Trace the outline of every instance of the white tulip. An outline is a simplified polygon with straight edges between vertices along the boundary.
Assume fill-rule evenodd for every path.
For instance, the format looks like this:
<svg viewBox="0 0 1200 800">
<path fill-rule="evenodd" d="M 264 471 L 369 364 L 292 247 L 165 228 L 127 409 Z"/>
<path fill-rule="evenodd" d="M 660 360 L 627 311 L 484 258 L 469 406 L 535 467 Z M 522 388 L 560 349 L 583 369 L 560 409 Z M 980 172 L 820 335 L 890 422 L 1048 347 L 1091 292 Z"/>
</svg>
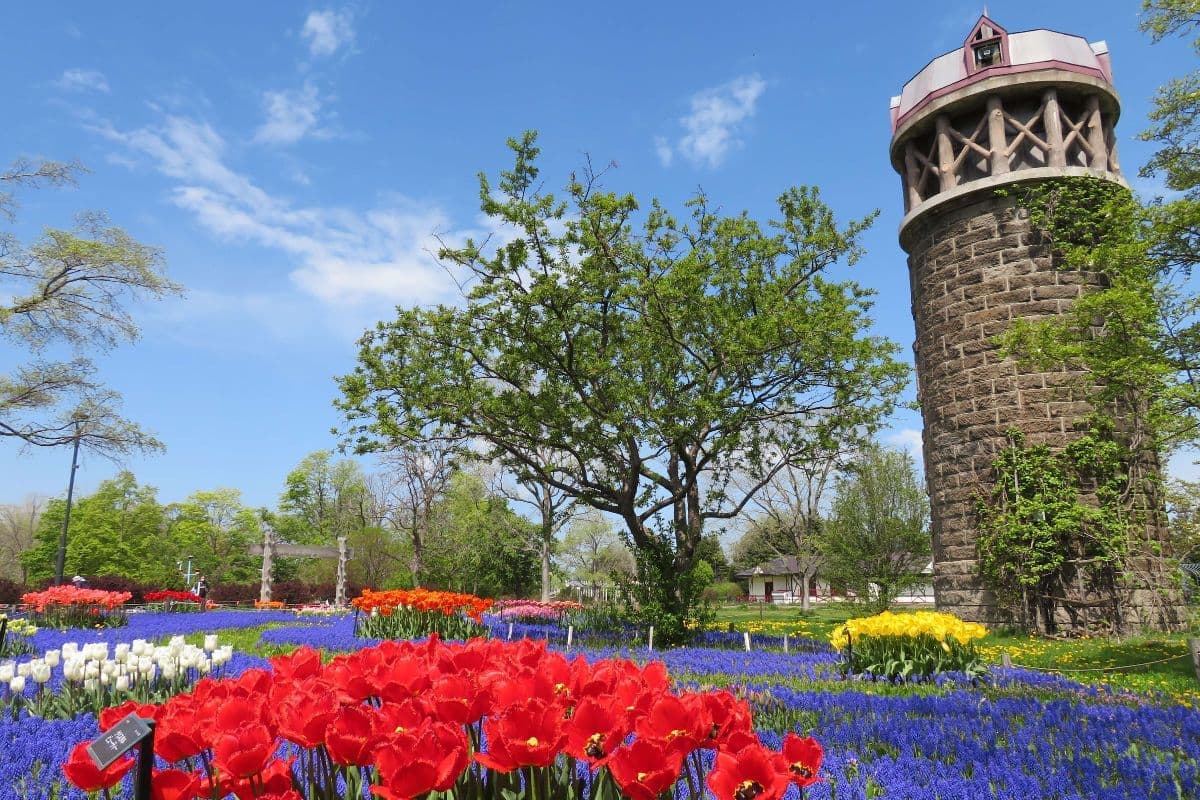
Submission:
<svg viewBox="0 0 1200 800">
<path fill-rule="evenodd" d="M 120 692 L 124 692 L 128 691 L 130 684 L 130 680 L 128 675 L 118 675 L 115 680 L 115 689 Z"/>
<path fill-rule="evenodd" d="M 127 660 L 130 654 L 131 648 L 128 643 L 120 643 L 115 646 L 114 655 L 114 659 L 119 662 L 123 662 Z"/>
<path fill-rule="evenodd" d="M 203 649 L 207 652 L 211 653 L 218 647 L 218 636 L 215 634 L 209 634 L 204 637 Z"/>
<path fill-rule="evenodd" d="M 79 647 L 77 643 L 73 642 L 67 642 L 62 645 L 61 651 L 64 658 L 69 658 L 78 655 L 79 651 Z"/>
<path fill-rule="evenodd" d="M 0 665 L 0 682 L 7 683 L 12 680 L 16 673 L 16 665 L 12 662 L 6 662 Z"/>
<path fill-rule="evenodd" d="M 23 692 L 25 688 L 26 682 L 25 676 L 18 675 L 9 680 L 9 690 L 15 694 L 19 694 Z"/>
<path fill-rule="evenodd" d="M 31 667 L 29 662 L 23 662 L 17 665 L 16 672 L 17 676 L 24 677 L 29 677 Z"/>
<path fill-rule="evenodd" d="M 33 681 L 39 684 L 45 684 L 50 680 L 52 672 L 51 666 L 44 661 L 39 660 L 31 671 L 31 677 Z"/>
<path fill-rule="evenodd" d="M 94 691 L 98 685 L 98 681 L 92 678 L 84 679 L 83 686 L 86 691 Z"/>
<path fill-rule="evenodd" d="M 60 662 L 60 650 L 49 650 L 45 652 L 44 661 L 52 668 L 57 666 Z"/>
</svg>

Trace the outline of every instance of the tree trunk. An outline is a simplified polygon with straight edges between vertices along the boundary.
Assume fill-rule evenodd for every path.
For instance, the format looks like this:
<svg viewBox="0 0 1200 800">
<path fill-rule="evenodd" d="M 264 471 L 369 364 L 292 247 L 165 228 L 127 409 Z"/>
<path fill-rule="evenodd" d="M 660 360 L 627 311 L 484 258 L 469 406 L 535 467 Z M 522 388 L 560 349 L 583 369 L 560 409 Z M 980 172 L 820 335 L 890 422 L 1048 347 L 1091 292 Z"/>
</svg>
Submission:
<svg viewBox="0 0 1200 800">
<path fill-rule="evenodd" d="M 550 557 L 551 553 L 550 539 L 545 530 L 541 544 L 541 598 L 542 602 L 548 602 L 551 598 L 551 569 L 550 571 L 551 561 Z"/>
<path fill-rule="evenodd" d="M 809 595 L 810 589 L 810 575 L 805 571 L 801 576 L 802 594 L 802 611 L 807 613 L 810 609 L 810 599 Z"/>
<path fill-rule="evenodd" d="M 424 532 L 414 526 L 412 537 L 413 552 L 410 562 L 410 568 L 414 588 L 420 588 L 421 584 L 421 576 L 423 568 Z"/>
</svg>

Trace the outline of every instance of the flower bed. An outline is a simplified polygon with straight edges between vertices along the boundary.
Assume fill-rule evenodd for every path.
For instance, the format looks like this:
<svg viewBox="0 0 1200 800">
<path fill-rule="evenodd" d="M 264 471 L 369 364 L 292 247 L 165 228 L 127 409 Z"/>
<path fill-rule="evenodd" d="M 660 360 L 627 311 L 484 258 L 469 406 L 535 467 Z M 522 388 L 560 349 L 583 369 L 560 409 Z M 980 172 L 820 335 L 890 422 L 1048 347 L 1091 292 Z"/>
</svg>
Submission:
<svg viewBox="0 0 1200 800">
<path fill-rule="evenodd" d="M 317 651 L 305 648 L 272 661 L 273 671 L 252 670 L 235 679 L 206 683 L 161 705 L 137 707 L 138 714 L 155 718 L 157 753 L 174 767 L 157 772 L 156 781 L 192 785 L 184 797 L 209 793 L 205 786 L 218 785 L 212 795 L 282 793 L 299 784 L 307 798 L 357 797 L 366 781 L 375 795 L 391 800 L 453 790 L 460 797 L 520 795 L 538 800 L 569 796 L 599 800 L 624 796 L 652 800 L 671 788 L 678 797 L 702 798 L 705 784 L 717 797 L 779 799 L 791 784 L 805 787 L 817 781 L 823 750 L 813 739 L 790 734 L 776 751 L 766 750 L 754 736 L 750 708 L 727 692 L 673 692 L 662 663 L 640 666 L 628 660 L 572 661 L 533 642 L 504 643 L 478 639 L 465 644 L 445 644 L 434 638 L 422 644 L 388 642 L 322 663 Z M 99 773 L 89 767 L 80 743 L 63 769 L 77 787 L 92 791 L 116 785 L 133 766 L 130 757 Z M 132 706 L 100 716 L 101 730 L 115 724 Z M 290 757 L 279 757 L 279 743 L 287 743 Z"/>
<path fill-rule="evenodd" d="M 963 672 L 974 676 L 987 670 L 975 647 L 975 642 L 986 635 L 986 630 L 981 624 L 964 622 L 951 614 L 926 611 L 897 614 L 886 611 L 874 616 L 852 619 L 834 628 L 829 637 L 833 647 L 846 651 L 847 669 L 851 672 L 892 680 L 913 676 L 924 677 L 944 672 Z"/>
<path fill-rule="evenodd" d="M 720 650 L 701 648 L 647 652 L 641 647 L 622 651 L 635 661 L 662 660 L 671 675 L 695 688 L 728 685 L 752 707 L 755 730 L 765 746 L 778 750 L 786 734 L 813 732 L 827 748 L 820 781 L 805 790 L 805 800 L 924 800 L 935 797 L 945 800 L 1091 800 L 1135 800 L 1200 797 L 1200 713 L 1167 698 L 1081 685 L 1061 676 L 994 667 L 982 681 L 945 673 L 916 683 L 878 683 L 840 674 L 840 657 L 831 651 L 816 653 Z M 87 713 L 72 721 L 43 721 L 22 712 L 15 720 L 0 716 L 0 800 L 84 800 L 86 793 L 55 782 L 72 744 L 98 736 L 97 720 Z M 291 612 L 224 611 L 205 615 L 144 614 L 131 616 L 126 635 L 155 636 L 199 630 L 205 622 L 218 629 L 261 625 L 264 621 L 283 626 L 264 631 L 263 640 L 346 651 L 367 644 L 352 635 L 352 621 L 346 618 L 297 620 Z M 225 669 L 232 677 L 267 665 L 259 659 L 237 653 Z M 118 630 L 69 631 L 73 638 L 112 641 Z M 588 649 L 581 652 L 592 664 L 623 653 Z M 33 640 L 56 641 L 65 634 L 43 630 Z M 128 775 L 115 796 L 133 796 Z M 576 647 L 566 657 L 574 659 L 581 651 Z"/>
<path fill-rule="evenodd" d="M 161 590 L 157 591 L 145 592 L 143 598 L 152 610 L 179 612 L 185 612 L 198 611 L 203 599 L 191 591 Z"/>
<path fill-rule="evenodd" d="M 482 623 L 482 614 L 492 606 L 493 601 L 467 594 L 422 589 L 375 591 L 364 589 L 361 595 L 352 601 L 352 606 L 368 615 L 359 620 L 355 632 L 364 637 L 385 639 L 409 639 L 427 636 L 435 633 L 445 639 L 466 639 L 486 633 Z"/>
<path fill-rule="evenodd" d="M 63 629 L 74 627 L 116 627 L 126 623 L 123 605 L 132 598 L 131 593 L 79 588 L 71 585 L 58 585 L 39 592 L 30 592 L 22 595 L 22 602 L 33 623 L 39 626 Z"/>
<path fill-rule="evenodd" d="M 47 718 L 68 719 L 86 711 L 97 713 L 102 709 L 130 699 L 146 702 L 165 699 L 189 688 L 202 676 L 221 673 L 221 667 L 232 659 L 233 652 L 230 646 L 219 646 L 216 633 L 205 636 L 203 649 L 187 644 L 182 636 L 174 636 L 166 646 L 156 646 L 142 639 L 116 644 L 110 658 L 109 643 L 93 642 L 82 646 L 74 642 L 64 643 L 61 648 L 46 651 L 43 656 L 18 663 L 13 661 L 0 662 L 0 709 L 14 715 L 24 708 L 34 715 Z"/>
</svg>

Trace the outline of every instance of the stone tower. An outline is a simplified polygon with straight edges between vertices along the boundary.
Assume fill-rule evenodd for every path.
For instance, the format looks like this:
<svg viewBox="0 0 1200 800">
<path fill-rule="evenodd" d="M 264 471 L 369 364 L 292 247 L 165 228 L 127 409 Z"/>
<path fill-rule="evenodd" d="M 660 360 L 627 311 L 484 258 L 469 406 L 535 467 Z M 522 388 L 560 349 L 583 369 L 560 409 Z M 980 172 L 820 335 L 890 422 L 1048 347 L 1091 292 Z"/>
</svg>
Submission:
<svg viewBox="0 0 1200 800">
<path fill-rule="evenodd" d="M 1013 197 L 995 190 L 1061 176 L 1091 176 L 1122 184 L 1113 131 L 1120 110 L 1106 45 L 1046 29 L 1009 33 L 985 15 L 978 20 L 961 48 L 939 56 L 913 77 L 891 104 L 891 162 L 902 178 L 906 213 L 900 228 L 900 243 L 909 255 L 918 391 L 924 422 L 923 445 L 932 516 L 937 606 L 972 621 L 996 622 L 998 608 L 977 577 L 976 500 L 989 485 L 994 457 L 1007 444 L 1006 429 L 1020 428 L 1031 443 L 1065 444 L 1090 406 L 1070 393 L 1072 375 L 1040 372 L 1001 358 L 993 339 L 1016 318 L 1034 319 L 1060 313 L 1098 277 L 1054 269 Z M 1130 608 L 1134 620 L 1149 621 L 1148 616 Z"/>
</svg>

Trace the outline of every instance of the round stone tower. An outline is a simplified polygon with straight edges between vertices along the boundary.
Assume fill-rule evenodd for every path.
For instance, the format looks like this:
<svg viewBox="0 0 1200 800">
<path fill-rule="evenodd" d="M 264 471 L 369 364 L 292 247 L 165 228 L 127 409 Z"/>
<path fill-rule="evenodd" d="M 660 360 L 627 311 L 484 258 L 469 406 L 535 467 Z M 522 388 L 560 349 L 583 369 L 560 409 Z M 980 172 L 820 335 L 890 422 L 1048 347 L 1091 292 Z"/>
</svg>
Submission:
<svg viewBox="0 0 1200 800">
<path fill-rule="evenodd" d="M 1062 446 L 1073 434 L 1076 421 L 1091 409 L 1072 388 L 1078 375 L 1042 372 L 1001 357 L 993 338 L 1018 318 L 1031 319 L 1058 314 L 1098 280 L 1098 276 L 1054 269 L 1010 191 L 1007 196 L 997 189 L 1064 176 L 1091 176 L 1125 185 L 1118 164 L 1113 128 L 1120 111 L 1106 45 L 1046 29 L 1009 33 L 985 15 L 973 27 L 962 48 L 937 57 L 908 82 L 891 104 L 891 162 L 902 178 L 906 213 L 900 228 L 900 243 L 909 255 L 918 393 L 924 420 L 923 447 L 932 514 L 935 592 L 939 608 L 982 623 L 998 620 L 996 604 L 977 578 L 976 502 L 989 488 L 994 458 L 1007 443 L 1006 430 L 1021 429 L 1029 442 Z"/>
</svg>

